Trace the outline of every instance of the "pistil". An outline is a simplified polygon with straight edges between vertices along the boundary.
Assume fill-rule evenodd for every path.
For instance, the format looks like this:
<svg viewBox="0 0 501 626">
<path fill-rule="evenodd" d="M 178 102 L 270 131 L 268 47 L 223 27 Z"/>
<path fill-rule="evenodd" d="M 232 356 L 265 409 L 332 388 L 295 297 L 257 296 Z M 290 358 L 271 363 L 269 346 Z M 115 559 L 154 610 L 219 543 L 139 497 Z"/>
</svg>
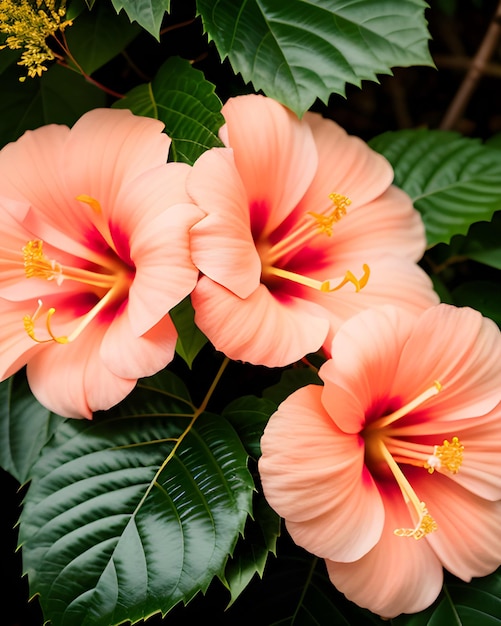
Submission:
<svg viewBox="0 0 501 626">
<path fill-rule="evenodd" d="M 354 284 L 357 293 L 367 284 L 370 274 L 370 270 L 367 264 L 362 265 L 364 273 L 359 280 L 349 269 L 337 285 L 331 286 L 331 280 L 320 281 L 294 272 L 271 266 L 266 268 L 266 274 L 275 276 L 324 292 L 328 293 L 336 291 L 340 289 L 345 285 L 349 283 Z"/>
<path fill-rule="evenodd" d="M 429 513 L 424 502 L 420 500 L 414 490 L 382 440 L 379 440 L 379 450 L 382 457 L 385 461 L 398 484 L 404 500 L 410 509 L 413 516 L 417 518 L 414 528 L 398 528 L 394 530 L 394 534 L 398 536 L 413 537 L 417 540 L 432 532 L 436 531 L 438 527 L 435 521 Z"/>
</svg>

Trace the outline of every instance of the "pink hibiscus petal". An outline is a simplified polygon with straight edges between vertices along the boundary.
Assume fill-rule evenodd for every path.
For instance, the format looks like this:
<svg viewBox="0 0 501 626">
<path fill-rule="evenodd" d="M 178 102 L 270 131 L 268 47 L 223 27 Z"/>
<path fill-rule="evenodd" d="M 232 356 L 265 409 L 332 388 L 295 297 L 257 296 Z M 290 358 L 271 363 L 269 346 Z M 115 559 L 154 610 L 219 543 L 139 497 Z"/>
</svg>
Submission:
<svg viewBox="0 0 501 626">
<path fill-rule="evenodd" d="M 39 401 L 50 410 L 64 417 L 91 419 L 93 411 L 107 409 L 116 404 L 128 394 L 136 384 L 136 380 L 128 380 L 114 375 L 103 363 L 99 356 L 99 348 L 105 328 L 98 326 L 87 329 L 85 336 L 80 336 L 75 342 L 62 345 L 53 343 L 48 345 L 29 360 L 27 367 L 27 375 L 30 388 Z"/>
<path fill-rule="evenodd" d="M 466 490 L 445 476 L 435 473 L 431 477 L 419 480 L 419 493 L 421 498 L 426 501 L 427 507 L 437 524 L 438 530 L 425 537 L 447 570 L 467 582 L 473 577 L 484 576 L 494 571 L 501 562 L 500 524 L 501 516 L 501 501 L 488 501 Z"/>
<path fill-rule="evenodd" d="M 33 357 L 36 353 L 43 349 L 41 344 L 35 343 L 28 335 L 23 326 L 23 317 L 27 314 L 32 314 L 37 308 L 37 300 L 18 302 L 13 303 L 0 298 L 0 304 L 2 312 L 2 323 L 0 326 L 0 344 L 2 348 L 0 352 L 0 380 L 5 380 L 26 364 L 29 359 Z"/>
<path fill-rule="evenodd" d="M 171 206 L 150 221 L 144 220 L 137 227 L 130 241 L 130 253 L 136 268 L 134 279 L 129 290 L 129 315 L 132 332 L 137 336 L 144 334 L 164 317 L 166 313 L 191 292 L 197 282 L 198 272 L 190 258 L 189 228 L 200 219 L 201 214 L 198 208 L 192 204 Z M 165 237 L 158 235 L 164 233 Z"/>
<path fill-rule="evenodd" d="M 279 302 L 264 285 L 260 285 L 248 298 L 242 299 L 203 275 L 199 280 L 191 296 L 195 312 L 195 323 L 216 347 L 232 360 L 241 360 L 270 367 L 281 367 L 297 361 L 307 354 L 318 350 L 328 330 L 327 320 L 323 319 L 321 310 L 315 315 L 315 308 L 297 299 L 284 303 Z"/>
<path fill-rule="evenodd" d="M 425 609 L 435 600 L 441 591 L 443 580 L 443 572 L 441 563 L 425 539 L 418 540 L 408 537 L 397 537 L 393 531 L 408 522 L 409 514 L 398 488 L 387 486 L 384 491 L 385 517 L 384 528 L 380 539 L 373 549 L 356 562 L 342 563 L 326 560 L 328 574 L 333 584 L 352 601 L 386 619 L 395 617 L 402 613 L 416 613 Z"/>
<path fill-rule="evenodd" d="M 424 225 L 418 212 L 414 209 L 410 197 L 395 186 L 390 186 L 378 197 L 369 203 L 350 206 L 346 215 L 334 227 L 328 260 L 334 263 L 341 258 L 350 262 L 363 258 L 369 252 L 370 256 L 390 253 L 401 258 L 419 262 L 425 250 L 426 244 Z"/>
<path fill-rule="evenodd" d="M 295 542 L 318 556 L 345 561 L 356 560 L 373 547 L 380 537 L 384 519 L 383 507 L 378 491 L 364 466 L 364 448 L 358 436 L 348 435 L 338 430 L 322 406 L 320 386 L 309 385 L 296 391 L 283 402 L 267 424 L 261 442 L 262 456 L 259 462 L 259 469 L 265 495 L 271 506 L 286 519 L 288 530 Z"/>
<path fill-rule="evenodd" d="M 85 194 L 98 200 L 104 209 L 113 206 L 116 197 L 123 185 L 151 169 L 166 163 L 171 141 L 163 131 L 164 126 L 162 122 L 151 118 L 134 115 L 128 110 L 94 109 L 82 116 L 72 128 L 64 152 L 65 165 L 64 169 L 69 195 L 73 198 L 81 194 Z M 83 212 L 81 206 L 75 205 L 76 209 Z"/>
<path fill-rule="evenodd" d="M 317 114 L 307 112 L 303 118 L 312 131 L 318 153 L 318 167 L 313 180 L 301 203 L 305 207 L 317 207 L 328 206 L 328 194 L 339 193 L 350 198 L 353 209 L 374 200 L 388 189 L 393 179 L 393 169 L 384 157 L 373 150 L 360 138 L 349 135 L 336 123 Z"/>
<path fill-rule="evenodd" d="M 233 149 L 237 167 L 248 195 L 249 205 L 260 206 L 265 215 L 255 219 L 263 226 L 263 236 L 274 230 L 293 210 L 310 184 L 317 168 L 318 158 L 314 140 L 308 124 L 299 120 L 293 113 L 272 99 L 257 95 L 246 95 L 228 99 L 222 110 L 226 123 L 221 132 L 224 143 Z"/>
<path fill-rule="evenodd" d="M 234 164 L 232 152 L 225 149 L 217 149 L 205 152 L 196 162 L 188 178 L 187 187 L 190 194 L 198 204 L 208 215 L 191 229 L 191 254 L 194 262 L 205 275 L 242 297 L 247 297 L 256 289 L 260 281 L 261 263 L 251 234 L 247 198 L 238 173 Z"/>
<path fill-rule="evenodd" d="M 346 285 L 341 289 L 332 293 L 323 293 L 319 291 L 313 291 L 309 298 L 326 309 L 330 323 L 330 331 L 324 346 L 328 354 L 330 354 L 331 344 L 335 334 L 343 323 L 358 313 L 368 309 L 377 308 L 390 304 L 396 307 L 404 309 L 407 313 L 416 316 L 420 314 L 426 309 L 438 303 L 440 299 L 434 290 L 429 276 L 418 266 L 410 261 L 389 255 L 379 256 L 371 259 L 368 254 L 362 261 L 367 263 L 370 268 L 370 276 L 366 285 L 358 293 L 351 284 Z M 348 269 L 356 275 L 361 275 L 361 270 L 357 273 L 357 267 L 353 262 L 340 258 L 335 267 L 331 269 L 332 275 L 343 275 Z M 325 270 L 321 275 L 322 279 L 329 278 Z"/>
<path fill-rule="evenodd" d="M 99 355 L 105 365 L 114 375 L 127 379 L 135 379 L 153 375 L 162 369 L 171 361 L 174 356 L 177 338 L 177 332 L 173 323 L 169 316 L 166 316 L 142 336 L 136 336 L 133 331 L 126 310 L 111 323 L 104 336 L 99 351 Z"/>
<path fill-rule="evenodd" d="M 319 374 L 325 384 L 322 400 L 324 406 L 339 428 L 345 432 L 353 433 L 360 432 L 364 425 L 367 417 L 383 402 L 383 409 L 391 399 L 390 394 L 391 382 L 395 376 L 398 367 L 400 353 L 411 331 L 415 318 L 412 314 L 400 311 L 392 307 L 384 307 L 365 311 L 353 317 L 342 325 L 332 344 L 332 358 L 321 367 Z M 350 403 L 355 410 L 348 410 Z"/>
<path fill-rule="evenodd" d="M 433 422 L 464 419 L 486 414 L 501 401 L 501 343 L 499 330 L 492 320 L 483 317 L 478 311 L 441 304 L 426 311 L 421 315 L 402 353 L 398 371 L 393 384 L 407 401 L 438 380 L 442 386 L 442 391 L 427 403 L 426 410 L 433 412 Z M 414 434 L 425 434 L 427 419 L 422 419 Z M 423 351 L 423 346 L 431 347 Z"/>
</svg>

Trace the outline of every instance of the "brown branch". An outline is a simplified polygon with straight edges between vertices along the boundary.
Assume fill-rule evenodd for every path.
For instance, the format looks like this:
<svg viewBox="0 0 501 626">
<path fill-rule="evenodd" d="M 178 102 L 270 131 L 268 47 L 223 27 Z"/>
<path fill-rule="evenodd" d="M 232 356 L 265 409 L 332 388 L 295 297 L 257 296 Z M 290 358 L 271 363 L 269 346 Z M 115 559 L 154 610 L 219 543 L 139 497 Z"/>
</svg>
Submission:
<svg viewBox="0 0 501 626">
<path fill-rule="evenodd" d="M 472 58 L 465 56 L 454 56 L 450 55 L 436 54 L 433 59 L 439 69 L 445 69 L 456 70 L 465 72 L 469 70 L 472 64 Z M 483 72 L 484 76 L 488 76 L 496 78 L 501 78 L 501 64 L 489 62 L 484 65 Z"/>
<path fill-rule="evenodd" d="M 485 67 L 491 57 L 498 42 L 501 32 L 501 0 L 500 0 L 497 8 L 482 42 L 472 61 L 467 73 L 448 109 L 439 128 L 446 130 L 453 129 L 462 116 L 477 85 L 480 79 L 485 72 Z"/>
</svg>

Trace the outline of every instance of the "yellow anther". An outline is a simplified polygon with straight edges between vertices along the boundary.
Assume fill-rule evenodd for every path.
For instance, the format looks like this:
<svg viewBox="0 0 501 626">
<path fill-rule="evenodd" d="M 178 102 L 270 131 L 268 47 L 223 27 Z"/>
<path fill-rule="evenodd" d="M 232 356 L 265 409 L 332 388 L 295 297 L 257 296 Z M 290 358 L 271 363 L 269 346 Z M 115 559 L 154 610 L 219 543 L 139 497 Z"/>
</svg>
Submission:
<svg viewBox="0 0 501 626">
<path fill-rule="evenodd" d="M 416 527 L 412 529 L 405 528 L 395 529 L 393 534 L 403 537 L 414 537 L 414 539 L 418 540 L 438 529 L 437 523 L 435 521 L 428 512 L 425 503 L 421 502 L 420 504 L 421 514 Z"/>
<path fill-rule="evenodd" d="M 351 282 L 355 287 L 356 292 L 359 292 L 362 288 L 366 286 L 370 276 L 370 269 L 367 264 L 363 264 L 363 269 L 364 273 L 362 277 L 358 280 L 352 272 L 348 270 L 345 275 L 343 279 L 339 284 L 334 287 L 330 287 L 330 281 L 324 281 L 320 287 L 320 291 L 325 292 L 331 292 L 336 291 L 340 289 L 345 285 Z"/>
<path fill-rule="evenodd" d="M 424 466 L 431 475 L 435 470 L 444 468 L 453 474 L 457 474 L 462 464 L 464 447 L 460 442 L 458 437 L 453 437 L 451 442 L 444 440 L 443 444 L 439 446 L 434 446 L 434 452 L 425 463 Z"/>
<path fill-rule="evenodd" d="M 81 194 L 75 198 L 78 200 L 90 206 L 95 213 L 100 214 L 102 213 L 102 208 L 99 202 L 99 201 L 92 197 L 85 194 Z"/>
<path fill-rule="evenodd" d="M 27 278 L 42 278 L 48 280 L 55 280 L 58 285 L 62 284 L 63 278 L 61 265 L 57 261 L 48 259 L 43 252 L 43 242 L 40 240 L 31 240 L 22 249 L 23 253 L 25 274 Z"/>
<path fill-rule="evenodd" d="M 49 335 L 49 338 L 41 340 L 35 336 L 35 323 L 40 314 L 43 304 L 41 300 L 38 300 L 38 306 L 35 312 L 32 316 L 28 315 L 24 316 L 23 321 L 25 330 L 31 339 L 37 343 L 47 343 L 53 341 L 62 344 L 68 343 L 68 339 L 66 336 L 56 337 L 52 331 L 50 322 L 53 315 L 55 313 L 55 309 L 51 307 L 47 313 L 46 324 L 46 328 Z"/>
<path fill-rule="evenodd" d="M 329 197 L 333 204 L 333 209 L 329 214 L 325 215 L 311 211 L 307 212 L 316 220 L 320 232 L 325 234 L 330 237 L 333 233 L 333 225 L 341 220 L 341 219 L 346 213 L 347 207 L 351 204 L 351 200 L 345 196 L 333 192 Z"/>
</svg>

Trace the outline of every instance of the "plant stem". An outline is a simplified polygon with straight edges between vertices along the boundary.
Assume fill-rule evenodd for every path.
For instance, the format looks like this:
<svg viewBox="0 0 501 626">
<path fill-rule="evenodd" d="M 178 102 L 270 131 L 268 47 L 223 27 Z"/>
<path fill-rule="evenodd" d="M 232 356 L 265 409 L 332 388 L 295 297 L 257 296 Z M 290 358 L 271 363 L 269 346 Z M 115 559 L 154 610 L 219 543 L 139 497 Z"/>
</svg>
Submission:
<svg viewBox="0 0 501 626">
<path fill-rule="evenodd" d="M 485 69 L 495 49 L 501 34 L 501 0 L 491 21 L 490 25 L 478 50 L 471 62 L 469 69 L 464 79 L 450 105 L 444 117 L 440 126 L 441 130 L 449 130 L 454 128 L 460 119 L 480 79 L 485 71 Z"/>
</svg>

